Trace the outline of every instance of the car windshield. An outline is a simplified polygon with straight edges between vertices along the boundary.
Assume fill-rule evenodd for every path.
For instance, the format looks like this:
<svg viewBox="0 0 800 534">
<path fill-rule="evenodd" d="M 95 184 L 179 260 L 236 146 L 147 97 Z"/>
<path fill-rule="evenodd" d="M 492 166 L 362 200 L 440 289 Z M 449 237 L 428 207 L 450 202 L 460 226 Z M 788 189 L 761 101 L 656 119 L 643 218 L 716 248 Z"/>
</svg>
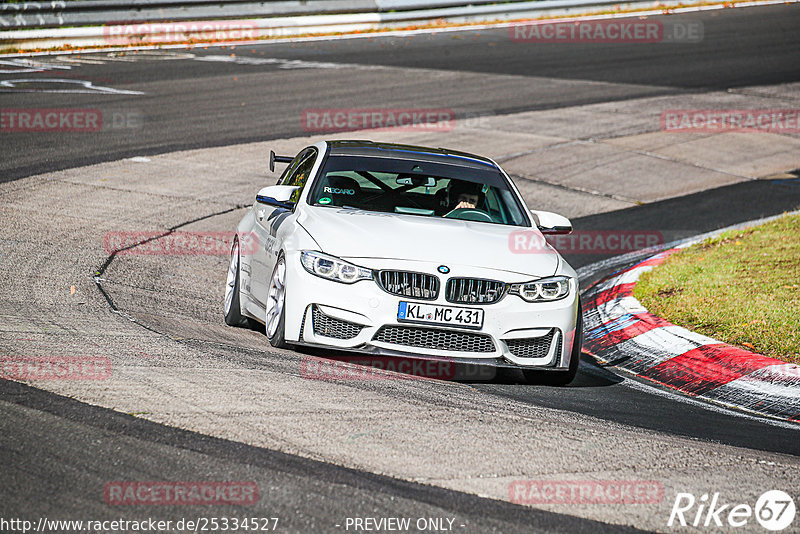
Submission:
<svg viewBox="0 0 800 534">
<path fill-rule="evenodd" d="M 528 220 L 517 196 L 510 188 L 504 176 L 493 166 L 486 165 L 486 169 L 424 161 L 372 157 L 331 155 L 327 160 L 308 197 L 308 203 L 315 206 L 324 206 L 442 218 L 448 218 L 517 226 L 529 226 Z"/>
</svg>

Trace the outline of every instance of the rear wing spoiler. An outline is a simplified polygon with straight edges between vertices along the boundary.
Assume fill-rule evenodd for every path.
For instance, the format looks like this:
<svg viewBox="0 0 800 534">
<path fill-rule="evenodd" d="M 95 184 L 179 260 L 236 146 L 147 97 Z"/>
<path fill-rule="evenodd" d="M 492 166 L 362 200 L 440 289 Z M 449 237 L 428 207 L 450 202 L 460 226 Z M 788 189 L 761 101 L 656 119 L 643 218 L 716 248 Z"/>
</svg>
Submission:
<svg viewBox="0 0 800 534">
<path fill-rule="evenodd" d="M 276 162 L 281 163 L 290 163 L 294 158 L 291 156 L 280 156 L 276 155 L 274 151 L 270 150 L 269 168 L 271 172 L 274 172 Z"/>
</svg>

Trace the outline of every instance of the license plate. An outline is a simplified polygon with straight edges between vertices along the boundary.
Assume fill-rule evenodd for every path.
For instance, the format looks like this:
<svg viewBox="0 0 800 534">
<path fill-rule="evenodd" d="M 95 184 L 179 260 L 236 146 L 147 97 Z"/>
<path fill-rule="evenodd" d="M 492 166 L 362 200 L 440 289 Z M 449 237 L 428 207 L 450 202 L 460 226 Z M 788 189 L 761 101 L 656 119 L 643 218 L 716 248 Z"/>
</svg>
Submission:
<svg viewBox="0 0 800 534">
<path fill-rule="evenodd" d="M 412 303 L 400 301 L 397 317 L 398 321 L 447 326 L 453 326 L 477 329 L 483 328 L 484 310 L 447 306 Z"/>
</svg>

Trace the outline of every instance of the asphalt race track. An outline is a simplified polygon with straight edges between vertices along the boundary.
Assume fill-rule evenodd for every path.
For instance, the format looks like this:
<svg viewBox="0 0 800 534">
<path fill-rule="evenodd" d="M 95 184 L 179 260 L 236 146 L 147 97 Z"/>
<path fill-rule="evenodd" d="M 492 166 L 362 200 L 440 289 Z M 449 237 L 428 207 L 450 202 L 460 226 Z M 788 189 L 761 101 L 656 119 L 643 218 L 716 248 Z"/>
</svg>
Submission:
<svg viewBox="0 0 800 534">
<path fill-rule="evenodd" d="M 299 117 L 308 108 L 448 108 L 465 120 L 500 122 L 515 114 L 608 105 L 630 106 L 639 99 L 696 98 L 719 92 L 771 102 L 773 108 L 800 108 L 800 8 L 793 4 L 675 14 L 670 19 L 703 23 L 703 41 L 690 44 L 523 44 L 510 41 L 508 28 L 131 53 L 63 55 L 0 62 L 0 108 L 99 108 L 104 118 L 101 135 L 58 132 L 0 132 L 0 193 L 3 197 L 0 280 L 6 289 L 0 308 L 0 354 L 22 355 L 57 350 L 85 354 L 116 350 L 135 379 L 121 395 L 101 387 L 85 392 L 62 385 L 42 388 L 0 379 L 1 517 L 83 519 L 249 515 L 280 518 L 278 532 L 343 532 L 346 517 L 455 517 L 454 532 L 580 532 L 665 530 L 671 504 L 684 481 L 694 494 L 743 488 L 726 501 L 745 502 L 772 488 L 800 496 L 800 427 L 713 407 L 600 368 L 584 356 L 577 380 L 567 388 L 528 386 L 515 371 L 503 371 L 490 382 L 382 381 L 366 384 L 304 386 L 296 371 L 301 355 L 271 350 L 262 332 L 224 327 L 220 310 L 226 257 L 179 258 L 109 256 L 79 218 L 95 221 L 98 228 L 128 228 L 152 215 L 152 228 L 232 230 L 264 177 L 256 166 L 237 173 L 238 147 L 247 162 L 254 151 L 243 144 L 326 135 L 307 131 Z M 676 239 L 800 208 L 800 177 L 789 173 L 779 180 L 738 180 L 638 202 L 613 194 L 595 195 L 598 208 L 571 218 L 576 229 L 657 229 Z M 664 502 L 653 508 L 586 506 L 524 506 L 507 502 L 509 480 L 562 477 L 569 479 L 665 479 Z M 258 483 L 261 499 L 251 507 L 109 507 L 102 500 L 104 484 L 117 480 L 246 480 Z M 183 195 L 192 185 L 191 171 L 171 171 L 187 157 L 172 152 L 209 149 L 201 175 L 196 194 Z M 165 395 L 146 407 L 137 388 L 147 383 Z M 575 268 L 609 257 L 595 254 L 565 254 Z M 152 173 L 142 190 L 122 180 Z M 128 158 L 154 162 L 154 171 L 140 171 Z M 68 305 L 70 283 L 81 301 Z M 151 205 L 137 201 L 145 193 L 158 197 Z M 63 273 L 83 273 L 79 284 Z M 100 268 L 101 282 L 96 286 L 91 276 Z M 68 294 L 52 294 L 50 282 Z M 253 408 L 247 398 L 265 397 Z"/>
<path fill-rule="evenodd" d="M 73 69 L 30 74 L 3 75 L 4 79 L 51 78 L 89 80 L 95 85 L 146 92 L 144 96 L 73 94 L 3 94 L 3 105 L 19 107 L 45 102 L 50 107 L 104 104 L 110 110 L 144 115 L 148 127 L 135 131 L 113 131 L 99 139 L 69 138 L 16 134 L 3 142 L 3 154 L 26 154 L 0 160 L 0 177 L 5 180 L 64 168 L 133 156 L 304 135 L 298 118 L 307 107 L 343 108 L 392 106 L 398 108 L 450 108 L 464 115 L 499 115 L 527 110 L 548 109 L 656 95 L 689 93 L 703 89 L 734 90 L 738 87 L 793 82 L 798 76 L 797 9 L 792 6 L 682 14 L 674 18 L 705 23 L 702 43 L 650 44 L 523 44 L 510 41 L 508 28 L 415 36 L 408 38 L 382 37 L 227 48 L 191 49 L 192 54 L 328 62 L 353 68 L 314 69 L 286 68 L 280 63 L 257 65 L 217 61 L 140 61 L 127 57 L 95 63 L 54 62 L 61 66 L 73 65 Z M 399 71 L 382 71 L 380 67 L 415 67 L 417 75 L 409 79 Z M 56 84 L 57 89 L 75 89 Z"/>
</svg>

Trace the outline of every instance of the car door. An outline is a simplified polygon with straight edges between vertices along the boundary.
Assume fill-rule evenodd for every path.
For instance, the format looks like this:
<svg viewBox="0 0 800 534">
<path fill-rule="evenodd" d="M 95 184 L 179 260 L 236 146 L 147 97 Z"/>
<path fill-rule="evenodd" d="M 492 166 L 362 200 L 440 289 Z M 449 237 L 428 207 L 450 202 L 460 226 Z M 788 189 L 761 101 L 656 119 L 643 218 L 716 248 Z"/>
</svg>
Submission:
<svg viewBox="0 0 800 534">
<path fill-rule="evenodd" d="M 251 267 L 251 295 L 261 307 L 265 305 L 272 273 L 282 246 L 277 234 L 278 230 L 293 214 L 294 210 L 265 204 L 257 202 L 255 206 L 255 225 L 254 230 L 257 236 L 258 246 L 254 252 Z M 318 152 L 316 148 L 310 147 L 300 152 L 289 165 L 277 184 L 298 187 L 288 203 L 296 204 L 313 168 Z"/>
</svg>

